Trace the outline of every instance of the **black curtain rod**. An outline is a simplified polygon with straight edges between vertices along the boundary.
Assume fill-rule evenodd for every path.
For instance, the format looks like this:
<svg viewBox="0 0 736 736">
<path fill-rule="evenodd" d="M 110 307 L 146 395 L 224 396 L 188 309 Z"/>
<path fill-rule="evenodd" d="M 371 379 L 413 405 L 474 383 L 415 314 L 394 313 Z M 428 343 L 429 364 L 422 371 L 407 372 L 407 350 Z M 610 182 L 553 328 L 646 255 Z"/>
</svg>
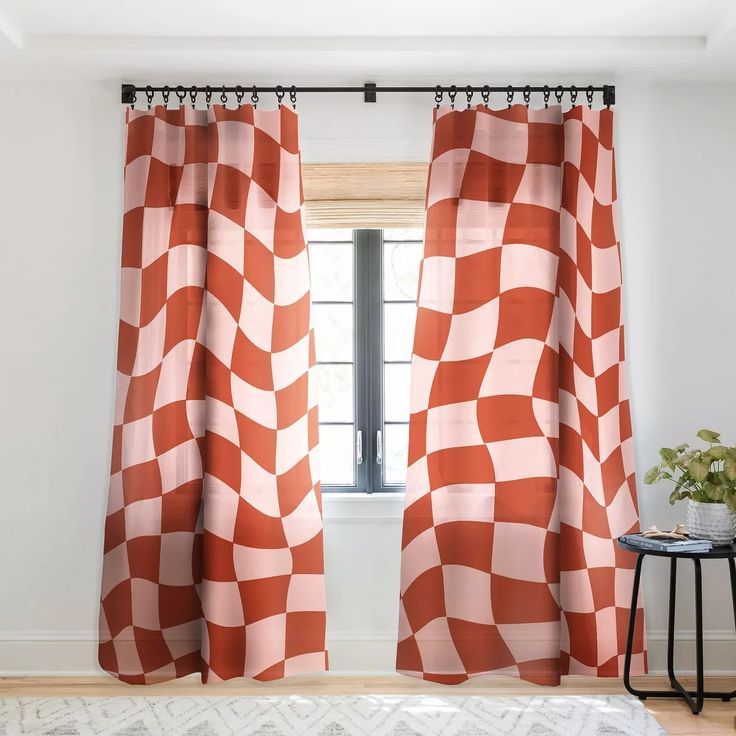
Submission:
<svg viewBox="0 0 736 736">
<path fill-rule="evenodd" d="M 465 95 L 469 101 L 473 94 L 480 93 L 486 103 L 491 94 L 506 93 L 506 101 L 510 104 L 516 94 L 522 94 L 526 103 L 531 93 L 542 93 L 546 104 L 552 95 L 560 103 L 563 94 L 569 94 L 573 105 L 579 93 L 585 95 L 589 105 L 595 93 L 602 93 L 604 106 L 615 105 L 615 85 L 590 85 L 578 87 L 574 85 L 474 86 L 445 85 L 429 86 L 378 86 L 373 83 L 367 83 L 362 86 L 286 86 L 279 85 L 266 87 L 239 85 L 234 86 L 222 85 L 193 86 L 175 85 L 153 86 L 139 86 L 123 83 L 121 91 L 121 103 L 133 105 L 136 101 L 138 93 L 145 94 L 149 105 L 155 93 L 161 94 L 165 102 L 174 94 L 182 103 L 187 97 L 194 103 L 198 94 L 204 94 L 209 104 L 212 95 L 220 95 L 221 102 L 229 94 L 235 94 L 239 102 L 249 93 L 252 101 L 257 102 L 259 93 L 275 93 L 279 102 L 288 94 L 293 104 L 298 93 L 363 93 L 365 102 L 376 102 L 376 93 L 433 93 L 438 105 L 446 94 L 453 105 L 456 95 Z"/>
</svg>

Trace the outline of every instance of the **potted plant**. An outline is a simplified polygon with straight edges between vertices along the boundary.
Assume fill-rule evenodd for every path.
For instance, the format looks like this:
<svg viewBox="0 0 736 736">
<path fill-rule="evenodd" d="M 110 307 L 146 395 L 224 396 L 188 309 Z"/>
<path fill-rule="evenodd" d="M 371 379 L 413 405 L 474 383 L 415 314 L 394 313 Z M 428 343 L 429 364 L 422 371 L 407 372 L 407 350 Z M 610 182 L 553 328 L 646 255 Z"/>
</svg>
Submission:
<svg viewBox="0 0 736 736">
<path fill-rule="evenodd" d="M 675 484 L 669 497 L 670 505 L 679 500 L 688 499 L 686 527 L 690 536 L 711 540 L 716 545 L 731 544 L 736 536 L 736 447 L 721 444 L 719 433 L 702 428 L 696 436 L 708 444 L 707 449 L 691 448 L 689 444 L 682 444 L 672 448 L 665 447 L 659 450 L 661 460 L 660 464 L 648 470 L 644 477 L 644 484 L 652 484 L 664 479 Z"/>
</svg>

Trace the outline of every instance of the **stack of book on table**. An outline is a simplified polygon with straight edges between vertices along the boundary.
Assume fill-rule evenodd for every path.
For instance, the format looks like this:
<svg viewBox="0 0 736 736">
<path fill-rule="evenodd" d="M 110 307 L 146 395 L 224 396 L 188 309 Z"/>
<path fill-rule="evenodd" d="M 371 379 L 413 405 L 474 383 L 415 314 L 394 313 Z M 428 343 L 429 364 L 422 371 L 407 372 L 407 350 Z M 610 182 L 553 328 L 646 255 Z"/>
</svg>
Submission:
<svg viewBox="0 0 736 736">
<path fill-rule="evenodd" d="M 701 539 L 675 539 L 646 537 L 641 534 L 629 534 L 621 536 L 621 541 L 627 544 L 649 550 L 664 552 L 690 552 L 694 553 L 699 552 L 709 552 L 713 547 L 712 541 Z"/>
</svg>

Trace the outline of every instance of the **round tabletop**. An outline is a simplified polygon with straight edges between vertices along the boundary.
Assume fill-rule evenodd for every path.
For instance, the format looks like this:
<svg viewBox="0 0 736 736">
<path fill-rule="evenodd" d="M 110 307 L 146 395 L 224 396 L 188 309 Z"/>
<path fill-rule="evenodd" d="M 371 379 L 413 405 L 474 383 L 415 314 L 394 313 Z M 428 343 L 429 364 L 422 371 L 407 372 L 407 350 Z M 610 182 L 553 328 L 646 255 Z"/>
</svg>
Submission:
<svg viewBox="0 0 736 736">
<path fill-rule="evenodd" d="M 678 551 L 663 551 L 648 549 L 626 543 L 619 538 L 618 543 L 621 548 L 627 551 L 642 555 L 649 555 L 665 557 L 708 559 L 715 559 L 736 558 L 736 544 L 720 546 L 714 546 L 711 550 L 698 552 Z"/>
</svg>

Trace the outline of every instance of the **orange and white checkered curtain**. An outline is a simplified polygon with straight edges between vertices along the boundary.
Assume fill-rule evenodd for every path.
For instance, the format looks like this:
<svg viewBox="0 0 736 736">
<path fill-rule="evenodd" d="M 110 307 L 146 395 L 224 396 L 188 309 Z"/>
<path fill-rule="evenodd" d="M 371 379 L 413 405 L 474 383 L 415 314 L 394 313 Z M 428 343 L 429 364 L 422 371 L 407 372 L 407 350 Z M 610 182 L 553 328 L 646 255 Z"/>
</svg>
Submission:
<svg viewBox="0 0 736 736">
<path fill-rule="evenodd" d="M 619 247 L 614 226 L 615 185 L 612 112 L 578 106 L 564 114 L 559 107 L 537 110 L 518 105 L 504 110 L 437 108 L 427 195 L 426 240 L 421 272 L 412 371 L 408 472 L 402 546 L 401 597 L 397 667 L 402 673 L 451 684 L 484 673 L 510 674 L 538 683 L 557 684 L 562 674 L 617 676 L 622 673 L 634 561 L 616 547 L 617 536 L 638 528 L 630 417 L 624 370 Z M 643 616 L 639 615 L 631 670 L 644 671 Z"/>
<path fill-rule="evenodd" d="M 262 112 L 249 105 L 231 111 L 215 104 L 211 109 L 128 111 L 117 387 L 111 478 L 105 533 L 99 656 L 101 667 L 128 683 L 148 683 L 199 672 L 206 683 L 243 676 L 266 680 L 326 668 L 321 500 L 316 458 L 318 422 L 309 370 L 315 356 L 310 320 L 309 267 L 301 216 L 302 194 L 296 113 L 286 107 Z"/>
</svg>

